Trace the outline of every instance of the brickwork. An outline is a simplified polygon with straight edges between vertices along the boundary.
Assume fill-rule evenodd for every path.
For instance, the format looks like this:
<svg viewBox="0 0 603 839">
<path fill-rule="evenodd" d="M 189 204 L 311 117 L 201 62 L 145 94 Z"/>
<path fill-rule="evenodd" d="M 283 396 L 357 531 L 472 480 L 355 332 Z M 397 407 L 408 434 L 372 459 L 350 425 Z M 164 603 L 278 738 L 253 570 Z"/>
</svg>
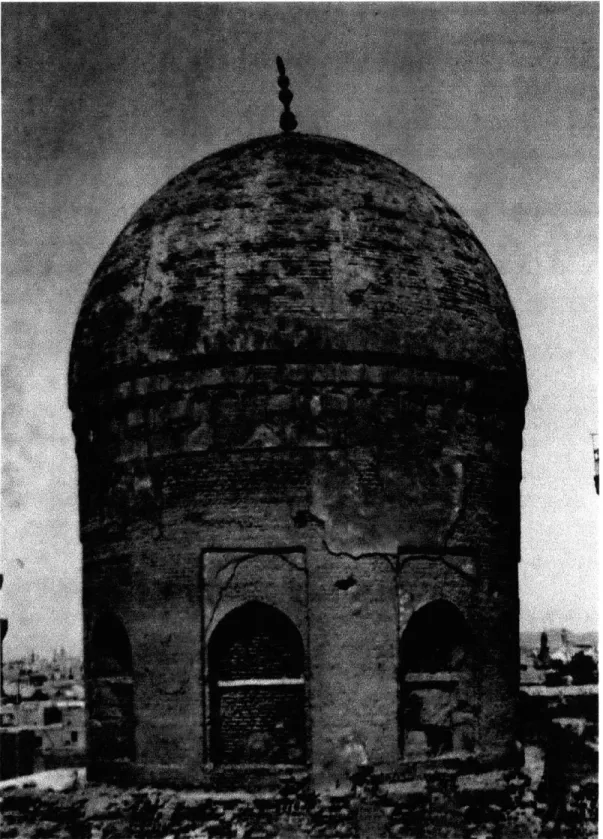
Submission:
<svg viewBox="0 0 603 839">
<path fill-rule="evenodd" d="M 212 756 L 215 762 L 230 764 L 304 764 L 306 748 L 305 715 L 305 699 L 303 686 L 273 686 L 262 686 L 222 688 L 216 702 L 215 717 L 215 729 L 212 733 L 215 744 L 212 750 Z"/>
<path fill-rule="evenodd" d="M 343 142 L 301 137 L 265 139 L 212 157 L 180 176 L 144 206 L 118 239 L 93 279 L 76 329 L 70 370 L 70 396 L 79 465 L 86 666 L 89 691 L 94 667 L 93 627 L 107 608 L 120 617 L 131 644 L 136 759 L 128 770 L 137 780 L 161 783 L 213 783 L 218 777 L 212 746 L 216 729 L 231 732 L 223 751 L 232 762 L 247 729 L 258 732 L 255 763 L 270 762 L 302 752 L 318 784 L 348 777 L 355 761 L 389 772 L 404 771 L 403 632 L 420 607 L 440 598 L 459 611 L 473 641 L 461 681 L 476 715 L 472 760 L 491 766 L 513 759 L 518 668 L 519 485 L 526 373 L 514 314 L 495 268 L 464 223 L 431 189 L 397 165 Z M 211 645 L 229 615 L 250 602 L 274 608 L 294 627 L 303 648 L 303 686 L 265 686 L 244 698 L 248 685 L 220 693 L 212 676 Z M 262 651 L 249 671 L 238 673 L 233 646 L 230 677 L 266 678 L 270 655 L 287 658 L 276 641 L 267 659 Z M 98 774 L 109 778 L 117 769 L 93 750 L 90 758 Z M 303 721 L 293 736 L 284 709 L 288 695 Z"/>
<path fill-rule="evenodd" d="M 389 354 L 467 363 L 491 370 L 524 368 L 514 313 L 494 265 L 465 222 L 432 188 L 398 165 L 356 145 L 328 138 L 296 134 L 261 138 L 204 159 L 176 177 L 142 206 L 115 242 L 96 272 L 83 304 L 71 367 L 72 386 L 87 387 L 102 380 L 131 379 L 131 371 L 169 362 L 190 366 L 195 358 L 232 353 L 266 352 L 311 354 L 315 359 L 327 351 Z"/>
</svg>

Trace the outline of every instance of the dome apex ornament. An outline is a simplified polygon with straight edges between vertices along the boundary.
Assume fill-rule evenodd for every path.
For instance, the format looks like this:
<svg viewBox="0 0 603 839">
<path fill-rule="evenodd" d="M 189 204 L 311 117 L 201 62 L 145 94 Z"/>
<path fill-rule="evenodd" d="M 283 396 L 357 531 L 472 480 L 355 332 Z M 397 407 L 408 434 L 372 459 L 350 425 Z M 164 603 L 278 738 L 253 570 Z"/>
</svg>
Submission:
<svg viewBox="0 0 603 839">
<path fill-rule="evenodd" d="M 280 127 L 283 132 L 288 133 L 294 131 L 298 124 L 295 116 L 290 109 L 290 105 L 293 98 L 293 94 L 289 88 L 289 78 L 285 72 L 285 66 L 281 57 L 277 56 L 276 60 L 277 68 L 279 72 L 278 83 L 280 90 L 279 95 L 279 99 L 283 105 L 284 110 L 280 117 Z"/>
</svg>

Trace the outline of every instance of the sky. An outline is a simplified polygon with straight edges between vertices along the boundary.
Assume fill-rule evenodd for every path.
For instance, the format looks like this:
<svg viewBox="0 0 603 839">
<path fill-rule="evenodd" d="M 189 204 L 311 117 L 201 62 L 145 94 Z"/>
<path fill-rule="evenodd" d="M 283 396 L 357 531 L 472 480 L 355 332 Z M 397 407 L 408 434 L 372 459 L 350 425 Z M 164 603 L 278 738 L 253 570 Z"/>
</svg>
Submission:
<svg viewBox="0 0 603 839">
<path fill-rule="evenodd" d="M 599 9 L 597 3 L 147 3 L 2 3 L 2 481 L 2 615 L 10 619 L 4 654 L 8 659 L 33 650 L 44 655 L 63 645 L 72 654 L 81 651 L 81 552 L 78 535 L 77 472 L 67 399 L 67 362 L 74 325 L 88 282 L 110 244 L 142 202 L 179 171 L 208 154 L 249 138 L 279 131 L 275 55 L 284 56 L 300 131 L 340 137 L 386 155 L 422 177 L 457 209 L 474 230 L 499 269 L 517 312 L 526 356 L 530 392 L 524 436 L 522 499 L 521 626 L 526 631 L 565 626 L 576 633 L 597 627 L 597 497 L 594 489 L 591 433 L 597 429 L 598 294 L 598 102 Z"/>
</svg>

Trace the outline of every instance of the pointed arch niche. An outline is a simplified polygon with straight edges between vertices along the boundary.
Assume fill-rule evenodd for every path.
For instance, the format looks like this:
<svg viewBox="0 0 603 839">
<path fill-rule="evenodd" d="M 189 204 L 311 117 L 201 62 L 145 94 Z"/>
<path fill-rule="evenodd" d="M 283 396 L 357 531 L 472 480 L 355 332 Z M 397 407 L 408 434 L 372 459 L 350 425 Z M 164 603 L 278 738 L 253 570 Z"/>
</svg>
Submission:
<svg viewBox="0 0 603 839">
<path fill-rule="evenodd" d="M 401 753 L 405 759 L 427 759 L 474 751 L 477 737 L 477 708 L 475 702 L 475 687 L 472 636 L 465 619 L 457 607 L 445 599 L 437 599 L 426 604 L 413 613 L 400 639 L 400 695 L 399 724 Z"/>
<path fill-rule="evenodd" d="M 208 653 L 210 697 L 210 746 L 212 763 L 220 764 L 301 764 L 306 758 L 305 687 L 304 667 L 305 655 L 301 635 L 291 620 L 280 610 L 259 601 L 252 601 L 229 612 L 220 622 L 210 637 Z"/>
<path fill-rule="evenodd" d="M 102 760 L 135 760 L 135 730 L 131 647 L 127 632 L 120 618 L 111 611 L 106 611 L 98 617 L 93 626 L 88 651 L 88 692 L 90 747 Z"/>
</svg>

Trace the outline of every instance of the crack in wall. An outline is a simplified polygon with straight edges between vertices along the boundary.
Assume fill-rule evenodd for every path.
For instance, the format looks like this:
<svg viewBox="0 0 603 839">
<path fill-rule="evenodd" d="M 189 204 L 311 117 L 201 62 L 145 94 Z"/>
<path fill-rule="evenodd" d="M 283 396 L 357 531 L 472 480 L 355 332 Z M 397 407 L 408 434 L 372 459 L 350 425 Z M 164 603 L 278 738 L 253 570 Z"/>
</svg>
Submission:
<svg viewBox="0 0 603 839">
<path fill-rule="evenodd" d="M 239 568 L 244 562 L 264 556 L 276 557 L 297 571 L 304 571 L 305 569 L 287 557 L 286 553 L 275 552 L 271 552 L 267 555 L 264 551 L 260 550 L 256 552 L 251 552 L 238 556 L 226 561 L 215 573 L 215 578 L 217 582 L 219 576 L 232 566 L 232 570 L 225 582 L 219 585 L 217 597 L 210 614 L 205 631 L 208 635 L 210 633 L 214 620 L 219 608 L 232 584 Z"/>
</svg>

